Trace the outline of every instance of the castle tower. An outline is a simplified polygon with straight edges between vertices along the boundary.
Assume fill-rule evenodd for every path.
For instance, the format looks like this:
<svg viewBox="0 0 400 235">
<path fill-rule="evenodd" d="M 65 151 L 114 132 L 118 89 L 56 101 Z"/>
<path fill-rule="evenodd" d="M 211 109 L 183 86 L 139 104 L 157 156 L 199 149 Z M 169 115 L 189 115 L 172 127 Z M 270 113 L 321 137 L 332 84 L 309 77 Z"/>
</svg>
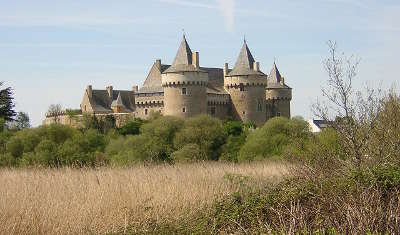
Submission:
<svg viewBox="0 0 400 235">
<path fill-rule="evenodd" d="M 277 116 L 281 116 L 285 117 L 290 118 L 291 114 L 290 113 L 290 102 L 292 98 L 292 89 L 285 84 L 285 79 L 281 75 L 277 67 L 275 61 L 274 63 L 269 76 L 267 85 L 266 94 L 267 119 Z"/>
<path fill-rule="evenodd" d="M 162 73 L 162 84 L 164 92 L 164 115 L 168 115 L 182 117 L 190 117 L 195 115 L 207 113 L 207 96 L 206 89 L 208 81 L 208 74 L 209 73 L 199 68 L 199 52 L 192 53 L 184 35 L 183 38 L 173 63 L 169 68 Z"/>
<path fill-rule="evenodd" d="M 227 65 L 224 66 L 224 85 L 231 97 L 233 118 L 245 122 L 252 122 L 259 126 L 263 125 L 266 121 L 265 98 L 265 91 L 267 84 L 267 77 L 259 68 L 259 62 L 255 61 L 247 45 L 246 40 L 244 42 L 234 68 L 228 73 L 229 70 Z"/>
</svg>

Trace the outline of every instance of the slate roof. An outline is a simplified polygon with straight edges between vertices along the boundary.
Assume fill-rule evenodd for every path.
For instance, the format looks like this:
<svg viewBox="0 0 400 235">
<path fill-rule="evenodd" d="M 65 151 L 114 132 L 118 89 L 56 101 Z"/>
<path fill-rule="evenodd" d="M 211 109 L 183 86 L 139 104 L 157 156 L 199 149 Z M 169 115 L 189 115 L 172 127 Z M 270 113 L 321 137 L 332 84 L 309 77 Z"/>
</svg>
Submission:
<svg viewBox="0 0 400 235">
<path fill-rule="evenodd" d="M 266 75 L 260 71 L 254 71 L 253 69 L 253 65 L 255 61 L 247 45 L 246 41 L 244 41 L 243 45 L 234 67 L 230 73 L 229 72 L 228 76 L 236 76 L 257 75 Z"/>
<path fill-rule="evenodd" d="M 122 101 L 121 94 L 122 93 L 118 93 L 118 95 L 117 99 L 112 102 L 111 107 L 124 107 L 124 105 Z"/>
<path fill-rule="evenodd" d="M 286 83 L 281 84 L 282 77 L 279 71 L 275 62 L 274 62 L 270 73 L 268 77 L 267 84 L 267 88 L 287 89 L 291 89 L 290 87 L 285 84 Z"/>
<path fill-rule="evenodd" d="M 111 103 L 109 99 L 107 90 L 93 90 L 92 93 L 92 97 L 90 101 L 94 112 L 112 112 L 111 106 L 112 102 Z M 113 99 L 111 100 L 115 101 L 119 98 L 117 97 L 120 96 L 120 99 L 127 112 L 133 112 L 135 107 L 132 99 L 133 95 L 133 92 L 128 90 L 113 90 Z"/>
<path fill-rule="evenodd" d="M 141 93 L 159 93 L 163 92 L 161 76 L 162 72 L 163 72 L 171 66 L 169 65 L 161 64 L 161 69 L 159 69 L 155 62 L 150 70 L 148 75 L 143 85 L 139 90 L 138 92 Z"/>
<path fill-rule="evenodd" d="M 166 73 L 187 72 L 193 71 L 200 72 L 206 72 L 198 68 L 192 64 L 192 52 L 188 44 L 185 36 L 183 36 L 183 39 L 178 50 L 174 60 L 172 64 L 168 69 L 163 72 Z"/>
</svg>

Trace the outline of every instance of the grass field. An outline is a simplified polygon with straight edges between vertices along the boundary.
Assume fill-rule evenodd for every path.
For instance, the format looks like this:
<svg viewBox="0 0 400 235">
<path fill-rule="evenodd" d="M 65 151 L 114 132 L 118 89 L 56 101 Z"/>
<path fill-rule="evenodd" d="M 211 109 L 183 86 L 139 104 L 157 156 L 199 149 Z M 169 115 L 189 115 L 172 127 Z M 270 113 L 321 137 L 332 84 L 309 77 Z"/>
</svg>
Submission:
<svg viewBox="0 0 400 235">
<path fill-rule="evenodd" d="M 258 162 L 246 164 L 214 163 L 202 163 L 175 165 L 137 166 L 125 169 L 111 168 L 89 169 L 0 169 L 0 234 L 58 234 L 107 233 L 133 231 L 137 228 L 144 229 L 159 223 L 177 223 L 200 211 L 205 211 L 216 200 L 237 190 L 238 184 L 233 184 L 230 176 L 239 175 L 248 176 L 248 185 L 255 189 L 278 182 L 288 171 L 288 167 L 283 164 L 267 162 Z"/>
</svg>

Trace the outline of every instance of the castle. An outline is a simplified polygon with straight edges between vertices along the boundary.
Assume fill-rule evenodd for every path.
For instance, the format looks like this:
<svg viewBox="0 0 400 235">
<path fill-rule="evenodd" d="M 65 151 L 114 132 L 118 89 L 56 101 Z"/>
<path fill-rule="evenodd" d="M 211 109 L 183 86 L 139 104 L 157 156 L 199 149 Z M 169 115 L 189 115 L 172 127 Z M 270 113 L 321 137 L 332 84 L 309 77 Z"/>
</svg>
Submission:
<svg viewBox="0 0 400 235">
<path fill-rule="evenodd" d="M 152 66 L 142 87 L 133 86 L 132 90 L 114 90 L 112 86 L 108 86 L 105 90 L 94 90 L 91 85 L 87 86 L 80 106 L 82 113 L 90 113 L 98 115 L 127 115 L 144 119 L 148 118 L 151 112 L 159 112 L 164 115 L 170 115 L 184 118 L 202 114 L 207 114 L 222 119 L 230 118 L 246 122 L 251 122 L 259 126 L 266 122 L 269 118 L 279 116 L 290 117 L 290 104 L 292 96 L 292 89 L 285 82 L 274 61 L 270 74 L 267 75 L 260 70 L 260 65 L 252 55 L 245 40 L 235 65 L 231 70 L 226 62 L 223 68 L 200 67 L 199 52 L 192 52 L 184 35 L 172 65 L 162 64 L 158 58 Z"/>
</svg>

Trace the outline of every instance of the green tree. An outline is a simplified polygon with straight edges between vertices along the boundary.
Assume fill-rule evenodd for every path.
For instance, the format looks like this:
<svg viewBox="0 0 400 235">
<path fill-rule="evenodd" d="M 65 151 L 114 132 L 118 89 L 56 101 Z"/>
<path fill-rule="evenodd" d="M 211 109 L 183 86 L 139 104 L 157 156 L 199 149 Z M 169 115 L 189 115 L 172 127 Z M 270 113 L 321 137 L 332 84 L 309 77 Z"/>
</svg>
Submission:
<svg viewBox="0 0 400 235">
<path fill-rule="evenodd" d="M 121 134 L 125 136 L 126 135 L 136 135 L 140 133 L 140 128 L 144 123 L 145 122 L 141 119 L 137 118 L 133 119 L 135 120 L 129 121 L 122 126 L 118 131 Z"/>
<path fill-rule="evenodd" d="M 16 116 L 16 113 L 14 109 L 15 106 L 13 102 L 13 94 L 12 89 L 11 87 L 7 87 L 3 89 L 0 89 L 0 118 L 4 119 L 6 122 L 11 121 L 13 121 L 15 116 Z M 5 84 L 2 82 L 0 82 L 0 87 L 1 87 Z"/>
<path fill-rule="evenodd" d="M 221 150 L 222 145 L 226 142 L 226 134 L 223 128 L 222 122 L 218 119 L 211 117 L 207 115 L 202 115 L 191 118 L 185 120 L 184 126 L 176 135 L 174 141 L 174 145 L 177 150 L 183 147 L 188 144 L 197 144 L 200 148 L 200 150 L 206 154 L 208 160 L 218 160 Z"/>
<path fill-rule="evenodd" d="M 13 126 L 18 130 L 23 130 L 21 129 L 29 128 L 31 127 L 30 123 L 30 119 L 28 114 L 24 112 L 18 112 L 16 116 L 14 123 L 13 121 Z"/>
<path fill-rule="evenodd" d="M 290 144 L 297 143 L 301 143 L 309 138 L 310 134 L 308 123 L 299 118 L 289 119 L 282 117 L 276 117 L 268 120 L 262 128 L 256 130 L 249 134 L 244 145 L 241 149 L 238 156 L 238 160 L 241 161 L 276 157 L 280 158 L 285 148 Z"/>
</svg>

